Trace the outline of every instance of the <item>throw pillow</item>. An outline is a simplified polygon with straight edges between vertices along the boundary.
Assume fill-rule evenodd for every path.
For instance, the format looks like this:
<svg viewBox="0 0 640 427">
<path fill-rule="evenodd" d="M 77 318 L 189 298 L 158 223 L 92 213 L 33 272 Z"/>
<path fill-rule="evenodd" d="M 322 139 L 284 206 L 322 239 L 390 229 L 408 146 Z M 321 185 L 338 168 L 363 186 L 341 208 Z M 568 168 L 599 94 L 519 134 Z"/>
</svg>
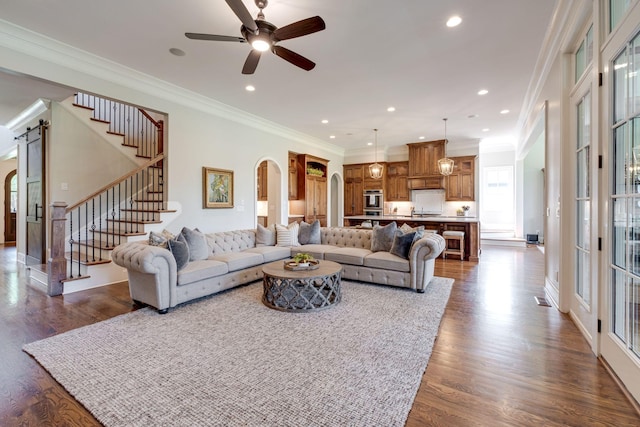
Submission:
<svg viewBox="0 0 640 427">
<path fill-rule="evenodd" d="M 157 233 L 152 230 L 149 234 L 149 245 L 154 246 L 158 246 L 166 249 L 168 248 L 167 241 L 176 237 L 172 233 L 165 229 L 161 233 Z"/>
<path fill-rule="evenodd" d="M 276 233 L 275 224 L 268 227 L 265 227 L 260 224 L 257 224 L 256 237 L 256 247 L 269 246 L 274 246 L 276 243 Z"/>
<path fill-rule="evenodd" d="M 208 258 L 209 254 L 209 250 L 205 236 L 203 233 L 197 230 L 191 230 L 184 226 L 180 234 L 183 236 L 188 246 L 190 255 L 189 260 L 191 261 L 200 260 L 204 260 Z"/>
<path fill-rule="evenodd" d="M 392 245 L 394 240 L 395 233 L 397 229 L 397 225 L 395 221 L 385 226 L 376 225 L 373 228 L 371 240 L 371 252 L 386 251 L 390 251 Z"/>
<path fill-rule="evenodd" d="M 412 227 L 405 223 L 402 223 L 404 224 L 400 227 L 398 228 L 401 230 L 405 233 L 413 231 L 417 231 L 420 230 L 424 232 L 425 228 L 424 226 Z"/>
<path fill-rule="evenodd" d="M 179 237 L 175 239 L 171 239 L 167 241 L 169 251 L 171 252 L 174 257 L 176 261 L 178 271 L 184 268 L 189 262 L 190 257 L 188 244 Z"/>
<path fill-rule="evenodd" d="M 405 259 L 409 259 L 409 254 L 413 243 L 416 239 L 419 232 L 415 231 L 404 233 L 400 230 L 397 230 L 390 251 L 391 254 L 398 256 Z"/>
<path fill-rule="evenodd" d="M 319 220 L 316 220 L 310 224 L 303 221 L 300 223 L 300 227 L 298 239 L 301 245 L 310 244 L 320 244 L 321 242 L 320 224 Z"/>
<path fill-rule="evenodd" d="M 293 222 L 287 226 L 276 224 L 276 234 L 277 246 L 285 246 L 289 247 L 294 246 L 300 246 L 300 243 L 298 242 L 299 226 L 298 222 Z"/>
</svg>

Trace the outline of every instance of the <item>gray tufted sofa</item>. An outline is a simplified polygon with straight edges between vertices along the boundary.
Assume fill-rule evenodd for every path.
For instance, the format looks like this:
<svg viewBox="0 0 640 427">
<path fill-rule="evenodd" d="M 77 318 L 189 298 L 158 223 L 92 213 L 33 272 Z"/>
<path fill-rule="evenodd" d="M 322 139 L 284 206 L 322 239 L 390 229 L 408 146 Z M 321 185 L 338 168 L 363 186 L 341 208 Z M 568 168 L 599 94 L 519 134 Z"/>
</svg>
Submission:
<svg viewBox="0 0 640 427">
<path fill-rule="evenodd" d="M 182 303 L 261 279 L 263 264 L 288 258 L 299 252 L 311 253 L 315 258 L 335 261 L 343 266 L 341 278 L 414 289 L 423 293 L 433 277 L 435 260 L 444 249 L 445 241 L 440 235 L 429 233 L 413 244 L 408 260 L 386 252 L 374 252 L 370 251 L 372 230 L 334 227 L 322 227 L 321 232 L 321 244 L 310 244 L 296 247 L 264 246 L 256 247 L 256 230 L 241 230 L 206 234 L 210 252 L 209 259 L 189 262 L 185 268 L 178 272 L 174 257 L 168 250 L 142 242 L 129 242 L 118 246 L 113 250 L 112 259 L 115 263 L 127 269 L 131 296 L 134 301 L 150 305 L 163 312 Z"/>
</svg>

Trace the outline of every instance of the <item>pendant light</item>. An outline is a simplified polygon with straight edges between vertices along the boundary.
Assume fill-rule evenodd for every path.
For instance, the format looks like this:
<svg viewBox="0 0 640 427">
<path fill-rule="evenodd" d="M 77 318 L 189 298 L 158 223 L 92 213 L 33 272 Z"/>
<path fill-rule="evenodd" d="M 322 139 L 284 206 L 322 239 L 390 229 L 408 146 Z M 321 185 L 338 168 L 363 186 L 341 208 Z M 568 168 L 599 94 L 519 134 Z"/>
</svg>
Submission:
<svg viewBox="0 0 640 427">
<path fill-rule="evenodd" d="M 444 158 L 438 160 L 438 168 L 441 175 L 447 176 L 452 174 L 454 165 L 454 161 L 446 157 L 446 147 L 447 143 L 446 132 L 446 128 L 447 118 L 443 118 L 445 126 L 444 141 Z"/>
<path fill-rule="evenodd" d="M 383 165 L 377 163 L 377 133 L 378 129 L 374 129 L 375 135 L 374 157 L 375 163 L 370 165 L 369 167 L 369 171 L 371 178 L 376 179 L 381 179 L 383 174 Z"/>
</svg>

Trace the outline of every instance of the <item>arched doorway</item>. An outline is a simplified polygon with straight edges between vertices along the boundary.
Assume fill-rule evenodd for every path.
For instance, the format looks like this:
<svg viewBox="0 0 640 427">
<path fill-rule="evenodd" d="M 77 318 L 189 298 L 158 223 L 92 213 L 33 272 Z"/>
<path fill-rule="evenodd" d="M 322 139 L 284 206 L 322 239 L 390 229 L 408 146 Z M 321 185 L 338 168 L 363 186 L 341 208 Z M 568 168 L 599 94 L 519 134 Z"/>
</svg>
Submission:
<svg viewBox="0 0 640 427">
<path fill-rule="evenodd" d="M 16 217 L 18 199 L 17 198 L 17 171 L 13 170 L 5 177 L 5 197 L 4 204 L 5 208 L 4 219 L 4 245 L 11 246 L 15 245 L 16 237 L 16 230 L 17 226 Z"/>
</svg>

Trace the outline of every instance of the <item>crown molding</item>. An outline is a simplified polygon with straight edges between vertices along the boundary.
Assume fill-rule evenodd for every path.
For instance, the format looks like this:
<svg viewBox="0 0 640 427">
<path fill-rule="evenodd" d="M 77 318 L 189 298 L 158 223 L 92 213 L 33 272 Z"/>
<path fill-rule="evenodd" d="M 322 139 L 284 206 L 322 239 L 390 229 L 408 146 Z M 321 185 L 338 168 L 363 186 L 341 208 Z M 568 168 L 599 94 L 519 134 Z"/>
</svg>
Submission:
<svg viewBox="0 0 640 427">
<path fill-rule="evenodd" d="M 338 155 L 343 156 L 345 150 L 341 147 L 284 126 L 202 95 L 96 55 L 0 19 L 0 47 L 43 61 L 49 62 L 70 71 L 66 76 L 57 76 L 59 80 L 54 82 L 86 90 L 86 87 L 77 87 L 92 79 L 79 78 L 78 73 L 123 87 L 149 96 L 204 112 L 265 132 Z M 41 75 L 35 77 L 53 81 L 50 74 Z M 22 73 L 34 75 L 34 69 L 22 69 Z M 2 59 L 0 59 L 0 67 L 6 67 Z"/>
</svg>

